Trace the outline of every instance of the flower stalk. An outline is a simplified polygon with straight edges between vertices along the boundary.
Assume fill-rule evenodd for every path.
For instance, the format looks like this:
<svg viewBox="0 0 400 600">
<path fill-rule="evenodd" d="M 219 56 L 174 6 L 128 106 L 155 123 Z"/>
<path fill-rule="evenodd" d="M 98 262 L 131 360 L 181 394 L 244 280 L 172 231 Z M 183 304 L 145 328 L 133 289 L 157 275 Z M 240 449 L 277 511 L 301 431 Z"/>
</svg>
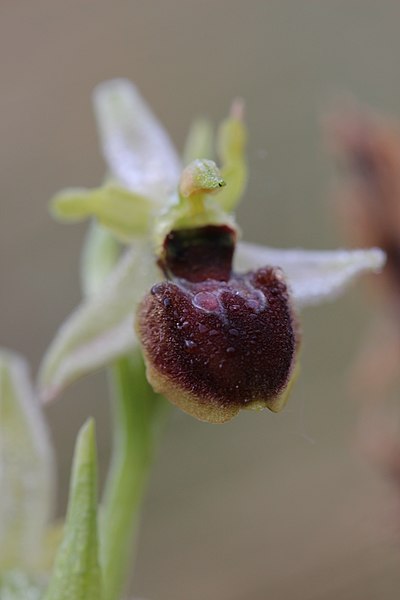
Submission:
<svg viewBox="0 0 400 600">
<path fill-rule="evenodd" d="M 109 369 L 113 399 L 112 406 L 113 432 L 112 460 L 104 493 L 101 525 L 102 561 L 104 577 L 104 600 L 118 600 L 121 596 L 131 569 L 135 540 L 139 523 L 140 508 L 149 474 L 158 428 L 165 404 L 162 398 L 153 392 L 146 379 L 143 361 L 139 352 L 119 359 Z"/>
</svg>

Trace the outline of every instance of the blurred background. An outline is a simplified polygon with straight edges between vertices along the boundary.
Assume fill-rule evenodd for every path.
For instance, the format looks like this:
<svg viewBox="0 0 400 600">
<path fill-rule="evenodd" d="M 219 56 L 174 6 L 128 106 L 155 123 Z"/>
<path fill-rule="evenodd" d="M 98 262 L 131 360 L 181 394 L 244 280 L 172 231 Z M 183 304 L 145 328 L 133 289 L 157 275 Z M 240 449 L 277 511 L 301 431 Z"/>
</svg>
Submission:
<svg viewBox="0 0 400 600">
<path fill-rule="evenodd" d="M 80 300 L 78 263 L 85 226 L 62 226 L 52 221 L 47 212 L 48 199 L 64 186 L 96 186 L 105 170 L 98 148 L 89 95 L 95 85 L 105 79 L 123 75 L 135 81 L 181 150 L 191 119 L 204 113 L 216 122 L 226 115 L 231 99 L 239 95 L 246 99 L 249 141 L 250 184 L 238 217 L 247 240 L 283 247 L 333 248 L 341 244 L 328 201 L 332 170 L 321 136 L 320 117 L 338 95 L 349 92 L 377 109 L 400 116 L 399 52 L 400 3 L 389 0 L 257 0 L 77 1 L 37 0 L 30 2 L 2 0 L 0 7 L 1 92 L 0 97 L 1 212 L 0 227 L 0 285 L 1 344 L 27 355 L 34 371 L 58 326 Z M 356 409 L 346 395 L 346 377 L 372 314 L 360 284 L 338 302 L 307 310 L 303 317 L 304 341 L 301 374 L 286 410 L 281 415 L 248 413 L 221 427 L 201 423 L 175 410 L 157 456 L 144 513 L 133 592 L 151 600 L 368 600 L 397 598 L 400 584 L 400 557 L 396 500 L 390 485 L 355 449 Z M 100 463 L 104 472 L 109 452 L 109 416 L 105 375 L 100 373 L 76 384 L 47 410 L 58 455 L 60 491 L 59 512 L 64 511 L 73 443 L 77 430 L 88 414 L 95 415 L 98 425 Z"/>
</svg>

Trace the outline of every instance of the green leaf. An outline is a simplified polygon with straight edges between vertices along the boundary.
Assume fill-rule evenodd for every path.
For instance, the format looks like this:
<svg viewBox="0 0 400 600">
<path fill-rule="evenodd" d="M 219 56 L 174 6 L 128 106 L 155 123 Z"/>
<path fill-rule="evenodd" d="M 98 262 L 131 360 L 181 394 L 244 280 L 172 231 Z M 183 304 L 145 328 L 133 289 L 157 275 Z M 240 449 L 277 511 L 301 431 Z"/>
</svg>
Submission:
<svg viewBox="0 0 400 600">
<path fill-rule="evenodd" d="M 69 500 L 63 540 L 56 556 L 53 574 L 44 600 L 102 600 L 102 589 L 101 572 L 99 562 L 99 553 L 97 519 L 97 466 L 94 423 L 90 418 L 81 429 L 78 435 L 75 450 Z"/>
<path fill-rule="evenodd" d="M 148 232 L 152 210 L 152 205 L 150 200 L 144 196 L 140 196 L 114 184 L 107 184 L 99 188 L 94 189 L 74 188 L 63 190 L 54 197 L 51 202 L 51 212 L 57 220 L 74 222 L 83 220 L 94 216 L 99 223 L 111 231 L 122 242 L 129 243 L 137 237 Z"/>
<path fill-rule="evenodd" d="M 245 152 L 247 132 L 243 122 L 243 105 L 241 101 L 237 100 L 232 107 L 230 116 L 220 125 L 217 137 L 217 150 L 221 165 L 221 175 L 226 182 L 226 188 L 220 192 L 215 199 L 225 211 L 230 212 L 234 210 L 244 193 L 247 181 L 247 166 Z"/>
<path fill-rule="evenodd" d="M 195 159 L 202 158 L 213 159 L 214 155 L 213 144 L 213 136 L 214 138 L 213 128 L 211 122 L 207 119 L 201 118 L 203 119 L 197 119 L 192 125 L 189 131 L 186 141 L 183 156 L 183 161 L 185 167 L 187 165 Z"/>
<path fill-rule="evenodd" d="M 38 568 L 41 561 L 46 528 L 52 512 L 54 491 L 54 458 L 44 418 L 32 390 L 27 365 L 21 357 L 4 349 L 0 349 L 0 535 L 0 565 L 2 569 L 17 566 L 29 569 Z"/>
<path fill-rule="evenodd" d="M 117 79 L 103 82 L 95 89 L 93 97 L 94 106 L 103 154 L 112 176 L 120 185 L 137 194 L 149 197 L 158 205 L 163 205 L 171 194 L 175 195 L 181 167 L 179 158 L 165 130 L 141 96 L 137 89 L 130 81 L 123 79 Z"/>
<path fill-rule="evenodd" d="M 69 384 L 85 374 L 108 364 L 136 347 L 138 343 L 134 331 L 134 316 L 136 308 L 144 295 L 159 278 L 159 274 L 151 249 L 146 241 L 138 241 L 123 255 L 103 286 L 96 293 L 84 300 L 60 328 L 45 356 L 39 374 L 39 394 L 44 401 L 53 399 Z"/>
</svg>

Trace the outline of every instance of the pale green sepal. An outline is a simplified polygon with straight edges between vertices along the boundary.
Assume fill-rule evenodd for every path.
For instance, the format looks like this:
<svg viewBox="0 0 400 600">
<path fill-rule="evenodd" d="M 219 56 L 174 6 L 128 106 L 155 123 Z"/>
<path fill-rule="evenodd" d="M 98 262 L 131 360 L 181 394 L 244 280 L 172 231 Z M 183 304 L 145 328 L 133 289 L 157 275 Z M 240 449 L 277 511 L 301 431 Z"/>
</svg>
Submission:
<svg viewBox="0 0 400 600">
<path fill-rule="evenodd" d="M 160 277 L 149 244 L 144 241 L 137 241 L 120 259 L 118 263 L 99 291 L 85 300 L 64 323 L 57 333 L 44 358 L 39 375 L 39 393 L 42 400 L 47 401 L 53 399 L 68 385 L 83 375 L 108 364 L 136 347 L 138 343 L 134 333 L 134 315 L 139 302 Z"/>
<path fill-rule="evenodd" d="M 226 188 L 220 192 L 215 199 L 225 211 L 229 212 L 233 211 L 243 195 L 246 186 L 248 174 L 245 152 L 247 136 L 247 132 L 243 120 L 243 104 L 240 100 L 236 100 L 232 107 L 230 116 L 226 120 L 222 122 L 219 128 L 217 138 L 217 151 L 221 166 L 221 176 L 226 182 Z"/>
<path fill-rule="evenodd" d="M 335 298 L 342 293 L 351 282 L 359 275 L 369 272 L 379 272 L 386 260 L 386 254 L 378 248 L 354 250 L 320 251 L 310 251 L 298 249 L 290 250 L 280 250 L 247 243 L 239 243 L 235 257 L 235 268 L 240 271 L 247 270 L 254 270 L 261 267 L 270 266 L 280 267 L 286 276 L 293 299 L 299 308 L 320 303 Z"/>
<path fill-rule="evenodd" d="M 32 390 L 27 364 L 20 356 L 0 348 L 0 569 L 11 568 L 16 566 L 31 570 L 38 569 L 42 559 L 46 527 L 52 515 L 54 492 L 54 456 L 44 418 Z"/>
<path fill-rule="evenodd" d="M 113 269 L 120 255 L 120 246 L 113 235 L 105 228 L 92 221 L 87 233 L 82 254 L 81 263 L 81 276 L 82 288 L 85 296 L 91 296 L 100 290 Z"/>
<path fill-rule="evenodd" d="M 99 553 L 97 514 L 97 465 L 94 423 L 90 418 L 79 432 L 75 449 L 68 507 L 63 538 L 56 556 L 53 572 L 44 600 L 102 600 L 102 586 Z"/>
<path fill-rule="evenodd" d="M 94 189 L 74 188 L 63 190 L 52 199 L 50 207 L 52 215 L 58 220 L 76 222 L 92 217 L 96 218 L 100 224 L 107 228 L 122 242 L 129 243 L 139 235 L 147 234 L 153 209 L 151 201 L 147 197 L 132 193 L 126 189 L 114 184 L 107 184 L 99 188 Z"/>
<path fill-rule="evenodd" d="M 44 579 L 15 569 L 15 570 L 4 572 L 0 574 L 0 600 L 42 600 L 46 585 Z"/>
<path fill-rule="evenodd" d="M 214 134 L 212 124 L 208 119 L 202 118 L 199 119 L 195 120 L 190 129 L 185 144 L 183 156 L 183 162 L 184 166 L 188 165 L 189 163 L 198 158 L 214 159 L 214 151 L 213 147 L 214 141 Z"/>
<path fill-rule="evenodd" d="M 147 105 L 134 85 L 126 79 L 116 79 L 102 83 L 95 88 L 93 96 L 94 107 L 103 153 L 111 174 L 120 184 L 137 194 L 149 196 L 159 205 L 163 205 L 170 195 L 175 193 L 181 168 L 180 161 L 166 131 Z"/>
</svg>

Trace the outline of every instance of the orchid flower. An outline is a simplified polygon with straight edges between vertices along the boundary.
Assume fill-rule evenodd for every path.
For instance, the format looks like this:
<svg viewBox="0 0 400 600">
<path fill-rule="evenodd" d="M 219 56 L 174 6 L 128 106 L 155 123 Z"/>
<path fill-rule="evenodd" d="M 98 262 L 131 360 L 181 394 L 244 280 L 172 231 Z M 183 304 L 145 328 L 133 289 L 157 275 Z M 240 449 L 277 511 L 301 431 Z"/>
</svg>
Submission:
<svg viewBox="0 0 400 600">
<path fill-rule="evenodd" d="M 53 215 L 67 221 L 92 220 L 82 259 L 83 302 L 60 328 L 45 357 L 40 371 L 38 393 L 46 401 L 56 397 L 69 383 L 99 367 L 108 365 L 114 386 L 112 454 L 98 522 L 97 471 L 94 423 L 89 419 L 79 433 L 76 444 L 67 514 L 62 534 L 51 522 L 54 481 L 53 452 L 38 400 L 22 358 L 0 349 L 0 478 L 3 484 L 0 499 L 0 596 L 12 600 L 24 598 L 51 600 L 121 600 L 126 587 L 140 508 L 164 403 L 159 393 L 199 419 L 215 423 L 226 422 L 242 408 L 280 410 L 284 405 L 297 371 L 300 336 L 298 312 L 303 308 L 338 295 L 357 274 L 382 268 L 386 255 L 377 248 L 349 251 L 278 250 L 239 241 L 241 235 L 233 214 L 247 183 L 247 167 L 245 158 L 246 132 L 243 121 L 243 104 L 238 100 L 216 134 L 216 152 L 219 166 L 214 162 L 213 133 L 209 122 L 198 121 L 190 132 L 182 162 L 164 130 L 132 84 L 122 79 L 103 83 L 94 92 L 94 104 L 102 148 L 108 171 L 105 183 L 97 189 L 68 189 L 52 200 Z"/>
<path fill-rule="evenodd" d="M 279 250 L 242 242 L 233 214 L 245 188 L 247 177 L 245 154 L 246 137 L 242 103 L 235 102 L 228 117 L 219 128 L 216 138 L 218 166 L 212 160 L 212 131 L 208 123 L 197 123 L 189 136 L 182 162 L 165 131 L 132 84 L 125 80 L 112 80 L 97 86 L 93 98 L 102 151 L 109 172 L 105 184 L 97 189 L 67 189 L 52 200 L 52 213 L 61 220 L 74 221 L 93 218 L 102 229 L 96 229 L 88 243 L 86 255 L 86 298 L 60 328 L 44 359 L 39 378 L 39 393 L 44 400 L 51 400 L 77 378 L 103 366 L 139 347 L 143 351 L 149 380 L 155 389 L 187 412 L 207 421 L 224 423 L 242 408 L 268 408 L 277 411 L 284 405 L 296 371 L 300 338 L 297 313 L 301 308 L 338 296 L 358 274 L 381 268 L 386 258 L 378 248 L 350 251 Z M 117 239 L 127 246 L 113 267 Z M 91 264 L 90 255 L 96 244 L 96 259 Z"/>
</svg>

